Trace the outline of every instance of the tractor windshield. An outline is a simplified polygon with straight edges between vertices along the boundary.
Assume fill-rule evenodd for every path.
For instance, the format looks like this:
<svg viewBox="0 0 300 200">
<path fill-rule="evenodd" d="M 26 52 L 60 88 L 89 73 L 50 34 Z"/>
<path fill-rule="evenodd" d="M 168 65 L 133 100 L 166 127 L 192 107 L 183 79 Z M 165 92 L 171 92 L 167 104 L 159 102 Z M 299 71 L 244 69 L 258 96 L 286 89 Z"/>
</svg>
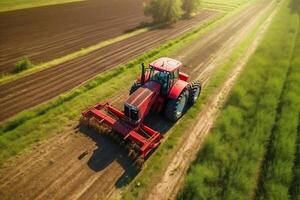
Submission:
<svg viewBox="0 0 300 200">
<path fill-rule="evenodd" d="M 166 95 L 168 93 L 169 83 L 170 73 L 165 71 L 159 71 L 152 68 L 150 68 L 150 80 L 157 82 L 161 85 L 161 90 L 162 94 Z"/>
</svg>

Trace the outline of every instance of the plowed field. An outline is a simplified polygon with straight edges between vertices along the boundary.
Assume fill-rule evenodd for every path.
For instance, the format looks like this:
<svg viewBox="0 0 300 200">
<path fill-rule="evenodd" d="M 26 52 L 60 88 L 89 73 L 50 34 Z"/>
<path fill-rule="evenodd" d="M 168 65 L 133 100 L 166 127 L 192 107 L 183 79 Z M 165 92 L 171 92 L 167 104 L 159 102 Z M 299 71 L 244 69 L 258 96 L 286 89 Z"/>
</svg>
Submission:
<svg viewBox="0 0 300 200">
<path fill-rule="evenodd" d="M 122 34 L 141 25 L 142 23 L 150 20 L 143 15 L 143 0 L 87 0 L 89 1 L 76 2 L 36 8 L 0 13 L 0 73 L 12 71 L 15 62 L 22 57 L 27 56 L 35 63 L 45 62 L 100 42 L 117 36 Z"/>
</svg>

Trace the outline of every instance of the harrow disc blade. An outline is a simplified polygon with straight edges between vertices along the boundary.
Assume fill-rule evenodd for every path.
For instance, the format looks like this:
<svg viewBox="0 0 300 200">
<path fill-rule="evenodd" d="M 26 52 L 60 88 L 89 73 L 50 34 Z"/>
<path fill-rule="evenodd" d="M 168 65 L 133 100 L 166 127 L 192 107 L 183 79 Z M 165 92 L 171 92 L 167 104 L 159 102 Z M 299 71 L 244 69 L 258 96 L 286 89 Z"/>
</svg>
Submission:
<svg viewBox="0 0 300 200">
<path fill-rule="evenodd" d="M 139 169 L 142 169 L 143 166 L 145 161 L 143 157 L 139 156 L 138 156 L 136 160 L 134 162 L 135 166 Z"/>
<path fill-rule="evenodd" d="M 92 128 L 98 132 L 98 133 L 105 134 L 109 135 L 113 133 L 113 132 L 112 128 L 103 123 L 99 123 L 99 121 L 92 117 L 92 118 L 81 117 L 80 122 L 81 125 L 87 126 Z"/>
</svg>

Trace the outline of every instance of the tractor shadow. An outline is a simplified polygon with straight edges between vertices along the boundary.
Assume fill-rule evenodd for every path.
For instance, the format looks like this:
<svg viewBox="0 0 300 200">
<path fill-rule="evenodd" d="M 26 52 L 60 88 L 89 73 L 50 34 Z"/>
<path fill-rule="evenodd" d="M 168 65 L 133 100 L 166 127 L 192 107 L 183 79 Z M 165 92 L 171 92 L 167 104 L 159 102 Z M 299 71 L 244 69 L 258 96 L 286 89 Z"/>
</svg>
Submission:
<svg viewBox="0 0 300 200">
<path fill-rule="evenodd" d="M 105 169 L 115 162 L 116 162 L 123 168 L 124 172 L 116 182 L 115 185 L 118 189 L 130 183 L 139 172 L 134 165 L 133 161 L 128 158 L 128 154 L 126 150 L 122 147 L 117 144 L 109 137 L 98 132 L 92 128 L 85 126 L 80 125 L 77 127 L 81 134 L 82 133 L 93 140 L 96 144 L 96 147 L 93 152 L 91 156 L 87 162 L 88 167 L 95 172 L 99 172 Z M 84 158 L 89 152 L 84 152 L 78 156 L 79 161 Z"/>
<path fill-rule="evenodd" d="M 128 158 L 128 153 L 124 148 L 117 144 L 109 137 L 97 132 L 97 131 L 92 128 L 85 126 L 79 125 L 78 128 L 80 132 L 84 134 L 91 139 L 96 143 L 96 147 L 88 161 L 87 164 L 92 171 L 98 172 L 103 170 L 110 166 L 113 162 L 117 162 L 124 170 L 123 174 L 119 177 L 115 184 L 116 188 L 121 188 L 127 185 L 137 176 L 140 171 L 134 165 L 133 161 Z M 166 120 L 162 114 L 150 113 L 145 120 L 144 124 L 159 132 L 164 135 L 172 126 L 173 128 L 174 123 Z M 78 156 L 78 159 L 85 157 L 85 153 Z M 153 152 L 148 155 L 149 158 Z"/>
</svg>

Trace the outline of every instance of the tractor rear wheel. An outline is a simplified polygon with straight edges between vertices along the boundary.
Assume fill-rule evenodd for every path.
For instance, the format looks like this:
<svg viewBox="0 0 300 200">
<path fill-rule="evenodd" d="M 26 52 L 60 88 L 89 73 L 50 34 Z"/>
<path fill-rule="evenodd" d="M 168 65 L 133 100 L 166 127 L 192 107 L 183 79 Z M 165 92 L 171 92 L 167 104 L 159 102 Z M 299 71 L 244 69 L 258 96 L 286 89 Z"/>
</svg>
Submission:
<svg viewBox="0 0 300 200">
<path fill-rule="evenodd" d="M 129 93 L 130 95 L 138 89 L 141 85 L 141 84 L 135 81 L 132 85 Z"/>
<path fill-rule="evenodd" d="M 193 105 L 197 100 L 201 92 L 201 85 L 199 81 L 197 80 L 198 81 L 193 81 L 191 84 L 189 91 L 189 98 L 188 103 L 191 105 Z"/>
<path fill-rule="evenodd" d="M 186 109 L 187 101 L 188 103 L 189 93 L 187 89 L 185 89 L 179 96 L 177 99 L 169 99 L 166 106 L 165 112 L 165 116 L 172 121 L 177 121 L 183 114 Z"/>
</svg>

